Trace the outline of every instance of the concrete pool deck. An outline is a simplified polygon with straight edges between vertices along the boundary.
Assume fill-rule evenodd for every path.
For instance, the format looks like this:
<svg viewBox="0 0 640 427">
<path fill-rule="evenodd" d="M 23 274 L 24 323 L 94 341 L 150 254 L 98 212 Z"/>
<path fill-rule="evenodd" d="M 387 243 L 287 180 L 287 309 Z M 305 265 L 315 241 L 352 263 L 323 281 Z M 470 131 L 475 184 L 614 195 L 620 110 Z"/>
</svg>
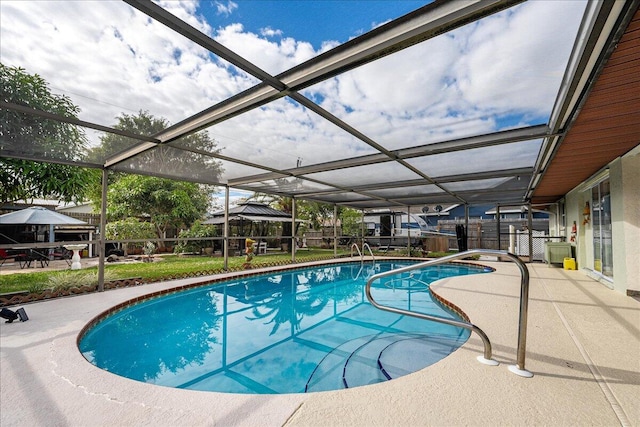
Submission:
<svg viewBox="0 0 640 427">
<path fill-rule="evenodd" d="M 439 362 L 421 371 L 389 382 L 345 390 L 306 394 L 274 395 L 240 395 L 173 389 L 137 382 L 108 373 L 89 364 L 77 350 L 76 339 L 83 326 L 106 309 L 131 298 L 190 282 L 185 280 L 153 284 L 24 305 L 30 321 L 0 325 L 0 426 L 48 425 L 87 426 L 99 425 L 270 426 L 376 426 L 471 425 L 477 426 L 516 425 L 640 425 L 640 304 L 638 300 L 608 289 L 580 272 L 537 264 L 528 264 L 531 278 L 527 335 L 526 368 L 534 374 L 533 378 L 521 378 L 507 369 L 516 359 L 520 274 L 514 263 L 479 261 L 496 269 L 495 273 L 445 279 L 434 285 L 434 290 L 461 308 L 490 338 L 497 367 L 480 364 L 475 358 L 483 353 L 481 340 L 474 334 L 463 347 Z"/>
</svg>

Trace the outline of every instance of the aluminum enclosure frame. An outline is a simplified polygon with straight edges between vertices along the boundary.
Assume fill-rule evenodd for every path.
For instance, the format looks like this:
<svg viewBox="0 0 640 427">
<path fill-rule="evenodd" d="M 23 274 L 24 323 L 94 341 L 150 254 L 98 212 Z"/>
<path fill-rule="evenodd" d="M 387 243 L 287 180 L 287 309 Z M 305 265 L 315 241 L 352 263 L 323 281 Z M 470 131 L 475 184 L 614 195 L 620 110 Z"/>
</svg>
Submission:
<svg viewBox="0 0 640 427">
<path fill-rule="evenodd" d="M 520 4 L 522 0 L 439 1 L 425 6 L 275 76 L 270 74 L 149 0 L 124 0 L 124 2 L 258 79 L 259 84 L 206 109 L 154 135 L 138 135 L 102 125 L 61 116 L 12 103 L 0 102 L 0 108 L 128 137 L 140 141 L 129 149 L 108 158 L 102 163 L 68 161 L 41 157 L 25 152 L 0 152 L 0 156 L 117 170 L 121 164 L 161 145 L 265 171 L 264 173 L 217 181 L 197 180 L 203 183 L 330 203 L 361 209 L 400 206 L 419 206 L 438 198 L 455 203 L 468 204 L 526 204 L 530 202 L 537 183 L 567 130 L 566 125 L 579 110 L 575 99 L 588 91 L 589 79 L 607 58 L 601 53 L 610 49 L 618 41 L 611 35 L 621 32 L 617 17 L 633 8 L 633 2 L 619 2 L 615 4 L 590 3 L 561 91 L 556 101 L 550 123 L 427 144 L 417 144 L 398 150 L 390 150 L 300 93 L 303 89 L 488 16 Z M 293 100 L 372 148 L 375 154 L 292 168 L 280 169 L 241 158 L 191 149 L 180 145 L 180 138 L 233 118 L 283 97 Z M 411 163 L 413 159 L 520 142 L 543 143 L 537 163 L 528 167 L 512 167 L 505 165 L 492 170 L 436 176 Z M 350 174 L 355 168 L 386 163 L 398 165 L 418 178 L 408 179 L 390 177 L 384 182 L 346 186 L 312 175 L 332 171 Z M 511 186 L 494 186 L 455 191 L 446 184 L 498 179 L 511 180 Z M 281 188 L 273 184 L 282 179 L 291 179 L 316 185 L 320 190 Z M 393 188 L 416 189 L 414 194 L 396 197 L 383 197 L 374 192 Z M 143 170 L 136 173 L 179 179 L 167 171 L 157 170 L 152 172 Z M 358 197 L 335 202 L 335 196 L 348 193 Z M 522 181 L 522 185 L 513 186 L 515 181 Z M 187 181 L 195 180 L 189 177 L 179 177 Z"/>
</svg>

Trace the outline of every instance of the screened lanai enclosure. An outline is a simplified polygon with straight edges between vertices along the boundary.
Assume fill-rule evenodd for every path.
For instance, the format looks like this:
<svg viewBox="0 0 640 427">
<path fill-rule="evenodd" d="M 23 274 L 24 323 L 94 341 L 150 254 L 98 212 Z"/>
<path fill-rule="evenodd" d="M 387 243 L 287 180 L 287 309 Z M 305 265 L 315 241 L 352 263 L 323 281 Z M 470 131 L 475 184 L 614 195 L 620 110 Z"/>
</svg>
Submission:
<svg viewBox="0 0 640 427">
<path fill-rule="evenodd" d="M 594 81 L 638 6 L 637 1 L 517 1 L 513 0 L 398 2 L 416 8 L 360 25 L 372 29 L 316 45 L 273 33 L 255 33 L 236 25 L 224 26 L 194 2 L 162 2 L 127 0 L 120 2 L 2 2 L 2 62 L 43 76 L 53 92 L 68 96 L 80 109 L 74 118 L 36 108 L 18 97 L 1 99 L 3 120 L 18 120 L 24 126 L 2 134 L 0 156 L 75 165 L 110 171 L 143 174 L 218 186 L 226 191 L 227 210 L 230 191 L 242 190 L 315 201 L 362 210 L 389 209 L 419 214 L 425 205 L 491 205 L 499 211 L 501 206 L 526 206 L 529 212 L 556 201 L 563 189 L 540 192 L 539 187 Z M 167 120 L 167 127 L 151 135 L 115 128 L 116 117 L 141 111 Z M 64 122 L 85 136 L 84 146 L 71 148 L 62 140 L 26 131 L 31 123 Z M 338 8 L 342 2 L 314 2 L 313 14 L 300 12 L 300 25 L 324 25 L 322 9 Z M 205 131 L 215 143 L 204 144 L 192 135 Z M 102 144 L 105 135 L 117 135 L 118 144 Z"/>
</svg>

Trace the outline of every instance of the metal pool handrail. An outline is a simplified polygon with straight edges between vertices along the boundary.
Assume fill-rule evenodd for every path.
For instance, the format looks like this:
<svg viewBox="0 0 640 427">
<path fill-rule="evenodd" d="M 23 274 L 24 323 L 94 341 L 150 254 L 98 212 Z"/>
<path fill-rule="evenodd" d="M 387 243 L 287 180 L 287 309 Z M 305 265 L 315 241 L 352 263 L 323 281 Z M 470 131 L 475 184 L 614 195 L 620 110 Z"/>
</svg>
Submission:
<svg viewBox="0 0 640 427">
<path fill-rule="evenodd" d="M 363 257 L 362 252 L 361 252 L 359 247 L 358 247 L 357 243 L 353 243 L 351 247 L 351 252 L 350 256 L 353 257 L 353 248 L 355 247 L 360 258 L 362 261 Z"/>
<path fill-rule="evenodd" d="M 362 252 L 363 252 L 362 256 L 364 256 L 365 248 L 368 249 L 372 259 L 373 260 L 375 261 L 375 258 L 370 246 L 369 245 L 368 243 L 364 243 L 362 247 Z"/>
<path fill-rule="evenodd" d="M 450 261 L 468 257 L 474 255 L 490 255 L 508 258 L 517 265 L 521 273 L 521 284 L 520 307 L 517 354 L 517 364 L 509 366 L 509 370 L 518 375 L 529 378 L 534 375 L 525 369 L 526 335 L 528 309 L 529 275 L 527 267 L 517 256 L 505 251 L 478 249 L 473 249 L 467 251 L 393 270 L 373 275 L 366 283 L 366 295 L 371 304 L 378 309 L 395 313 L 452 325 L 470 330 L 477 333 L 484 343 L 484 356 L 479 356 L 478 360 L 483 363 L 493 365 L 499 364 L 492 359 L 491 344 L 486 334 L 479 328 L 471 323 L 444 318 L 382 305 L 376 302 L 371 294 L 371 286 L 374 281 L 386 277 L 430 266 L 446 263 Z"/>
<path fill-rule="evenodd" d="M 355 247 L 360 257 L 361 261 L 363 261 L 364 257 L 364 256 L 363 252 L 366 247 L 369 251 L 372 259 L 375 261 L 375 258 L 371 249 L 368 243 L 364 243 L 362 247 L 362 252 L 357 244 L 358 243 L 353 243 L 351 247 L 351 255 L 349 256 L 353 257 L 353 248 Z"/>
</svg>

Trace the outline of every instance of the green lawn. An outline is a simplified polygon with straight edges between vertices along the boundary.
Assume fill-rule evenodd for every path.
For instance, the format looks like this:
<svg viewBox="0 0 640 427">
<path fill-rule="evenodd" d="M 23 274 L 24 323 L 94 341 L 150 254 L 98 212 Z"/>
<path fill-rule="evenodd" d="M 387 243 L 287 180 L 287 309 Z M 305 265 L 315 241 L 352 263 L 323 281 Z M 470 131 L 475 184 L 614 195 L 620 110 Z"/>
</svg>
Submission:
<svg viewBox="0 0 640 427">
<path fill-rule="evenodd" d="M 222 270 L 224 261 L 221 257 L 163 255 L 162 260 L 151 263 L 119 263 L 115 264 L 107 263 L 105 267 L 105 280 L 113 280 L 129 278 L 141 278 L 151 282 L 191 276 L 201 273 L 215 273 Z M 38 292 L 46 288 L 64 287 L 87 284 L 92 280 L 97 284 L 97 266 L 74 271 L 66 270 L 10 274 L 0 276 L 0 294 L 24 291 Z M 291 263 L 291 253 L 279 253 L 256 256 L 251 264 L 256 267 L 287 263 Z M 320 259 L 329 259 L 333 257 L 333 249 L 312 249 L 296 252 L 296 261 L 301 262 Z M 229 257 L 229 270 L 241 270 L 245 260 L 245 256 Z M 389 253 L 382 253 L 374 252 L 375 255 L 407 256 L 407 251 L 396 251 Z M 338 250 L 338 256 L 349 256 L 350 250 Z M 433 258 L 444 256 L 449 253 L 432 253 L 428 257 Z M 417 252 L 414 256 L 420 256 Z"/>
<path fill-rule="evenodd" d="M 151 263 L 133 263 L 105 264 L 105 275 L 111 280 L 135 277 L 139 277 L 151 281 L 156 281 L 202 272 L 214 272 L 222 269 L 224 260 L 220 257 L 167 255 L 160 257 L 163 260 Z M 53 281 L 71 273 L 69 270 L 9 274 L 0 276 L 0 294 L 43 288 L 54 287 Z M 291 253 L 256 256 L 252 262 L 253 266 L 267 265 L 275 263 L 291 262 Z M 333 250 L 312 249 L 296 252 L 296 262 L 321 258 L 332 258 Z M 229 258 L 229 269 L 240 269 L 245 260 L 244 256 Z M 92 273 L 97 276 L 97 267 L 93 267 L 72 272 Z M 350 253 L 346 251 L 339 250 L 338 255 Z"/>
</svg>

